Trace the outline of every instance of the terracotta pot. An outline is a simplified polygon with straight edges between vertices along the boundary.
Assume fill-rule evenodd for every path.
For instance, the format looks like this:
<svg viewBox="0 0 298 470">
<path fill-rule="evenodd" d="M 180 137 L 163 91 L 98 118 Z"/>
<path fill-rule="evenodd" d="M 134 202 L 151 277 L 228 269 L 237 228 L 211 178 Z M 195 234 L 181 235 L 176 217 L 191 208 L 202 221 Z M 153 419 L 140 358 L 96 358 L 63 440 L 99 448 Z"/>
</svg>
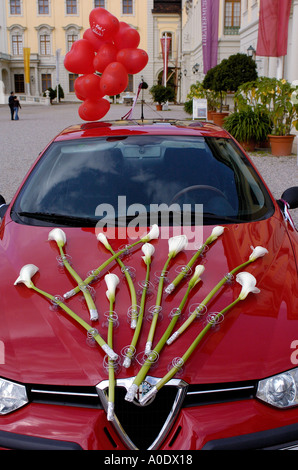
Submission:
<svg viewBox="0 0 298 470">
<path fill-rule="evenodd" d="M 156 104 L 156 109 L 157 111 L 161 111 L 162 109 L 162 105 L 160 104 Z"/>
<path fill-rule="evenodd" d="M 289 134 L 291 135 L 282 136 L 270 135 L 268 136 L 271 148 L 271 151 L 272 155 L 277 156 L 286 156 L 291 155 L 292 151 L 293 141 L 295 137 L 295 135 Z"/>
<path fill-rule="evenodd" d="M 227 112 L 217 112 L 213 114 L 213 120 L 214 124 L 216 124 L 222 127 L 224 118 L 230 114 Z"/>
<path fill-rule="evenodd" d="M 209 121 L 213 120 L 213 115 L 214 111 L 209 111 L 208 109 L 207 114 L 207 118 Z"/>
<path fill-rule="evenodd" d="M 251 152 L 254 151 L 256 146 L 256 142 L 253 140 L 249 140 L 251 141 L 241 142 L 240 143 L 244 150 L 249 151 L 247 152 Z"/>
</svg>

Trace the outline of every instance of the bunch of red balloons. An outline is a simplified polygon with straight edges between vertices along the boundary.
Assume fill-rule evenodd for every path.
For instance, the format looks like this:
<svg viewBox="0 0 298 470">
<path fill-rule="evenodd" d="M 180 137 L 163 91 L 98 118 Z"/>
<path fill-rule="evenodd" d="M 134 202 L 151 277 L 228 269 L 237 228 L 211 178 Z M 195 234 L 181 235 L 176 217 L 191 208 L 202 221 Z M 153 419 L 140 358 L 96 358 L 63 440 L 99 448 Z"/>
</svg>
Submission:
<svg viewBox="0 0 298 470">
<path fill-rule="evenodd" d="M 101 119 L 110 109 L 110 102 L 103 97 L 118 95 L 126 89 L 128 84 L 128 74 L 137 74 L 148 64 L 148 54 L 143 50 L 138 48 L 140 41 L 139 32 L 124 22 L 119 22 L 116 17 L 103 8 L 99 7 L 92 10 L 89 16 L 90 28 L 85 31 L 83 38 L 74 42 L 71 49 L 65 56 L 64 65 L 66 69 L 72 73 L 82 75 L 75 80 L 74 86 L 76 95 L 83 102 L 79 108 L 79 115 L 83 120 L 92 121 Z"/>
</svg>

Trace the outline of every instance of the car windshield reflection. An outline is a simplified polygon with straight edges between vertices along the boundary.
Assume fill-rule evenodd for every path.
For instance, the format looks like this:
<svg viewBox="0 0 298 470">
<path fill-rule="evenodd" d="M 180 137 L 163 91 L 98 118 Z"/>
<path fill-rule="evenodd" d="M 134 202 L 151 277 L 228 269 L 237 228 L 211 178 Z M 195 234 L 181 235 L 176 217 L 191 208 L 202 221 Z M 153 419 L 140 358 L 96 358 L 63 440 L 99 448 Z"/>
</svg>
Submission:
<svg viewBox="0 0 298 470">
<path fill-rule="evenodd" d="M 223 222 L 241 222 L 259 220 L 270 216 L 273 212 L 273 206 L 266 191 L 251 165 L 232 140 L 223 138 L 163 135 L 135 135 L 54 142 L 46 151 L 27 180 L 14 205 L 12 215 L 16 222 L 37 225 L 63 223 L 63 217 L 67 225 L 94 225 L 100 220 L 108 224 L 125 225 L 134 217 L 140 216 L 146 226 L 155 223 L 176 225 L 181 223 L 180 215 L 185 216 L 184 223 L 191 225 L 198 224 L 199 217 L 204 217 L 204 223 Z M 162 217 L 167 213 L 168 218 Z"/>
</svg>

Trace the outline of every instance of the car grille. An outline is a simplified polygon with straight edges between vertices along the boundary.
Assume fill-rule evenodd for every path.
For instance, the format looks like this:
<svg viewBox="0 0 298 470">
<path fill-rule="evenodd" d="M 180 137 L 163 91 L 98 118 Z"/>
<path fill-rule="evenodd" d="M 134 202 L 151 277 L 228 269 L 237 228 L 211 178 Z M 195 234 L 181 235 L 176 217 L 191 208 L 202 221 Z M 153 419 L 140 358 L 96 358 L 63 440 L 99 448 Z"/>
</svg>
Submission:
<svg viewBox="0 0 298 470">
<path fill-rule="evenodd" d="M 121 386 L 117 386 L 115 394 L 115 410 L 120 426 L 117 430 L 123 441 L 123 436 L 128 436 L 128 441 L 134 444 L 132 448 L 141 449 L 154 449 L 153 443 L 157 441 L 159 446 L 170 429 L 165 429 L 165 423 L 170 415 L 177 395 L 177 388 L 173 386 L 165 386 L 157 394 L 153 402 L 145 406 L 141 406 L 125 401 L 126 390 Z M 250 382 L 204 385 L 186 385 L 186 390 L 181 403 L 178 407 L 184 408 L 231 401 L 250 399 L 255 397 L 256 383 Z M 31 385 L 28 389 L 28 397 L 31 402 L 69 406 L 90 407 L 98 409 L 105 409 L 104 405 L 101 400 L 96 387 L 62 387 L 48 386 L 50 387 Z M 181 429 L 178 428 L 168 445 L 172 447 Z M 110 436 L 111 444 L 116 448 L 117 444 Z M 104 432 L 108 433 L 109 429 L 105 428 Z"/>
</svg>

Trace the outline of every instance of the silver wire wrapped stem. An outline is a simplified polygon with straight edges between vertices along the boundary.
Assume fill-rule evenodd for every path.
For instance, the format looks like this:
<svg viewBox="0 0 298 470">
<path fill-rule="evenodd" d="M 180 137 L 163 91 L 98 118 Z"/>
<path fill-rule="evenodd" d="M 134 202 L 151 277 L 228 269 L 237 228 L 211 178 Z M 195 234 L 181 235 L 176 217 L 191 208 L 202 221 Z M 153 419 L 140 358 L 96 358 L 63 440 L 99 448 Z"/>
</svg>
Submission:
<svg viewBox="0 0 298 470">
<path fill-rule="evenodd" d="M 112 402 L 108 402 L 107 419 L 109 421 L 113 421 L 115 419 L 114 410 L 114 403 Z"/>
<path fill-rule="evenodd" d="M 125 396 L 125 400 L 129 402 L 131 402 L 133 401 L 138 389 L 138 385 L 136 384 L 132 384 L 128 390 Z"/>
</svg>

